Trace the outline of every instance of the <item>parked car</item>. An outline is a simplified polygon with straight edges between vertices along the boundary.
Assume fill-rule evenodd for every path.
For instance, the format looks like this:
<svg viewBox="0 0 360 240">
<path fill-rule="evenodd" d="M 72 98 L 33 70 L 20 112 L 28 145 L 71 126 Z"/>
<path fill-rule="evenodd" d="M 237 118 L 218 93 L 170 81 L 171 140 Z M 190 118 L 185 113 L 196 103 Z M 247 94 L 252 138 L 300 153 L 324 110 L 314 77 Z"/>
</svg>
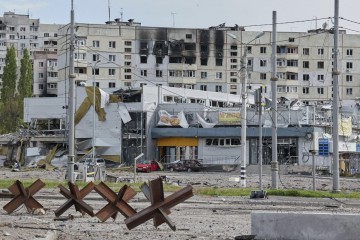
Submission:
<svg viewBox="0 0 360 240">
<path fill-rule="evenodd" d="M 155 171 L 160 169 L 159 163 L 157 161 L 153 160 L 145 160 L 138 162 L 136 165 L 136 171 L 141 172 L 148 172 Z"/>
<path fill-rule="evenodd" d="M 190 172 L 195 171 L 199 171 L 203 169 L 203 167 L 201 163 L 197 160 L 176 160 L 176 161 L 166 164 L 166 169 L 170 171 L 186 171 Z"/>
</svg>

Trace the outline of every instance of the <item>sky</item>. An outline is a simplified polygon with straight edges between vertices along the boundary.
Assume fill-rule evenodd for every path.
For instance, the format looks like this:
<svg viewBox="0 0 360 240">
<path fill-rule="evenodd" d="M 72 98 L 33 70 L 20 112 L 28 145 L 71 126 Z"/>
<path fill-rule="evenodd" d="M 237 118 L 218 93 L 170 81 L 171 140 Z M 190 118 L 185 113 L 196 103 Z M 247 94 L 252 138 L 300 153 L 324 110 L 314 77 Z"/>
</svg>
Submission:
<svg viewBox="0 0 360 240">
<path fill-rule="evenodd" d="M 332 18 L 334 14 L 334 8 L 335 0 L 182 0 L 110 0 L 74 0 L 75 22 L 82 23 L 95 23 L 102 24 L 109 20 L 109 4 L 110 6 L 110 21 L 120 17 L 125 21 L 132 18 L 136 22 L 140 22 L 142 26 L 188 28 L 207 28 L 224 23 L 228 26 L 245 26 L 246 31 L 271 31 L 272 15 L 273 10 L 277 12 L 278 31 L 304 32 L 310 29 L 321 28 L 326 21 L 328 28 L 333 26 Z M 55 24 L 65 24 L 70 22 L 71 0 L 0 0 L 1 17 L 4 11 L 14 11 L 18 14 L 29 14 L 30 18 L 39 19 L 41 23 Z M 358 13 L 360 6 L 360 0 L 339 0 L 340 4 L 339 12 L 340 20 L 339 26 L 346 29 L 348 33 L 360 33 L 360 17 Z M 294 21 L 298 23 L 286 23 Z"/>
</svg>

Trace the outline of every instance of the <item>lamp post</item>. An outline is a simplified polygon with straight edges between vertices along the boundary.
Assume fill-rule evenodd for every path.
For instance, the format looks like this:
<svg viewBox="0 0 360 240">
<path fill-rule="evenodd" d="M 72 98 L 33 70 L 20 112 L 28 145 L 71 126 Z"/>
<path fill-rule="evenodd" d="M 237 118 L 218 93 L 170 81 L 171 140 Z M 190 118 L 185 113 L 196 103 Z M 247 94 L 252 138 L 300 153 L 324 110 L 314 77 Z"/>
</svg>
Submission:
<svg viewBox="0 0 360 240">
<path fill-rule="evenodd" d="M 237 38 L 234 34 L 228 33 L 226 34 L 229 36 L 240 43 L 242 45 L 244 45 L 245 49 L 244 54 L 242 54 L 241 60 L 240 65 L 241 63 L 240 70 L 242 74 L 241 75 L 241 87 L 242 85 L 241 92 L 242 99 L 241 116 L 241 160 L 243 161 L 243 165 L 241 168 L 241 175 L 240 173 L 241 185 L 242 187 L 246 187 L 246 146 L 246 132 L 247 124 L 246 120 L 247 114 L 246 108 L 247 102 L 246 104 L 247 98 L 246 84 L 247 82 L 247 50 L 246 46 L 252 42 L 259 38 L 265 34 L 263 31 L 262 33 L 258 34 L 255 38 L 245 44 L 237 39 Z"/>
<path fill-rule="evenodd" d="M 92 160 L 95 167 L 96 161 L 96 147 L 95 149 L 96 141 L 96 93 L 96 88 L 95 73 L 95 69 L 97 64 L 101 62 L 102 61 L 98 60 L 93 64 L 92 68 L 93 78 L 93 132 L 92 149 Z"/>
</svg>

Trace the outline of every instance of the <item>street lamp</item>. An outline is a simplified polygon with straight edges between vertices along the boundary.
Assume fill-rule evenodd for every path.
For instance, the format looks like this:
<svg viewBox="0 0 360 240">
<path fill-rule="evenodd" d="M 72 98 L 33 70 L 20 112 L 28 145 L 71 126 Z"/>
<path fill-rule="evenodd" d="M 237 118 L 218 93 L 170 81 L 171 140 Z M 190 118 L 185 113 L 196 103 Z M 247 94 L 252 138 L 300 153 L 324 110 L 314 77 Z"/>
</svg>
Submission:
<svg viewBox="0 0 360 240">
<path fill-rule="evenodd" d="M 96 92 L 96 88 L 95 73 L 95 69 L 97 64 L 101 62 L 102 61 L 98 60 L 92 65 L 93 81 L 93 132 L 92 149 L 92 160 L 95 167 L 96 161 L 96 150 L 95 146 L 96 142 L 96 132 L 95 134 L 96 128 Z"/>
<path fill-rule="evenodd" d="M 240 42 L 240 44 L 245 46 L 245 50 L 241 57 L 241 60 L 240 65 L 241 63 L 240 71 L 242 72 L 241 77 L 241 82 L 242 86 L 241 91 L 242 100 L 241 117 L 241 158 L 243 162 L 243 166 L 241 168 L 240 178 L 241 180 L 241 185 L 242 187 L 246 187 L 246 126 L 247 122 L 246 121 L 247 113 L 246 109 L 247 93 L 246 89 L 247 77 L 247 50 L 246 45 L 250 44 L 250 43 L 259 38 L 265 34 L 264 32 L 263 32 L 259 34 L 253 39 L 245 44 L 237 39 L 236 35 L 235 35 L 231 33 L 227 33 L 228 36 L 234 39 L 239 42 Z"/>
</svg>

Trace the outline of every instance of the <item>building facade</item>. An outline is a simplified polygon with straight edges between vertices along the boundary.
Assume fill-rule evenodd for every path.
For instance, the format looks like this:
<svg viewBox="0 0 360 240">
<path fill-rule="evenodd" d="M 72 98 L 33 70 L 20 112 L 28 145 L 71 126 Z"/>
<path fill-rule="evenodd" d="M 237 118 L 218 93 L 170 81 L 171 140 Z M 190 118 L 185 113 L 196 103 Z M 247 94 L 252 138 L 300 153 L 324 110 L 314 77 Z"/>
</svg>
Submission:
<svg viewBox="0 0 360 240">
<path fill-rule="evenodd" d="M 33 92 L 34 96 L 46 96 L 54 93 L 53 89 L 48 88 L 48 82 L 50 83 L 57 84 L 57 73 L 50 74 L 46 71 L 47 61 L 45 57 L 42 64 L 38 63 L 40 58 L 44 57 L 47 53 L 52 53 L 51 60 L 56 63 L 57 55 L 57 48 L 58 28 L 62 25 L 52 24 L 41 24 L 39 19 L 31 19 L 28 15 L 16 14 L 13 12 L 5 12 L 1 18 L 0 16 L 0 89 L 2 84 L 2 79 L 3 69 L 5 65 L 6 49 L 14 45 L 16 52 L 18 71 L 18 77 L 20 70 L 20 60 L 22 60 L 24 48 L 28 49 L 31 60 L 37 59 L 37 63 L 33 64 L 33 70 L 34 74 L 33 79 Z M 49 94 L 46 90 L 49 89 Z"/>
</svg>

